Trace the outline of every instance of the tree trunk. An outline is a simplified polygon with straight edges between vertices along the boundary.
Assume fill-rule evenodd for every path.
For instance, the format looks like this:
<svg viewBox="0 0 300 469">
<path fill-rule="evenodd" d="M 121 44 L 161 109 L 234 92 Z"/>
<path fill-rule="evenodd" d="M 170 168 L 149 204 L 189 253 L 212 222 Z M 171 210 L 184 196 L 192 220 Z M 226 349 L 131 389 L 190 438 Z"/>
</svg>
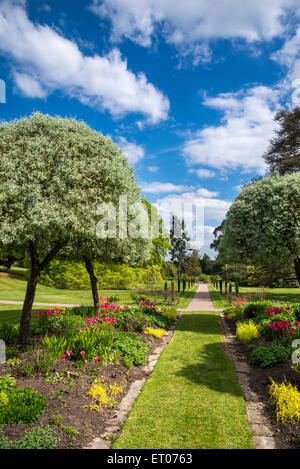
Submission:
<svg viewBox="0 0 300 469">
<path fill-rule="evenodd" d="M 30 241 L 29 244 L 29 249 L 31 260 L 31 270 L 29 279 L 27 284 L 26 293 L 23 305 L 19 331 L 19 335 L 18 342 L 24 346 L 26 342 L 29 332 L 30 322 L 30 318 L 36 290 L 36 288 L 40 278 L 40 272 L 45 268 L 58 252 L 64 244 L 63 242 L 59 243 L 49 252 L 41 263 L 39 261 L 39 257 L 38 253 L 37 246 L 34 242 Z"/>
<path fill-rule="evenodd" d="M 85 265 L 88 272 L 90 276 L 90 280 L 92 293 L 95 310 L 97 311 L 99 307 L 99 297 L 97 285 L 97 278 L 94 274 L 93 264 L 90 258 L 86 257 L 85 258 Z"/>
<path fill-rule="evenodd" d="M 40 271 L 37 266 L 33 266 L 31 270 L 30 276 L 27 285 L 26 293 L 22 311 L 20 326 L 19 333 L 19 343 L 24 346 L 29 333 L 30 321 L 30 317 L 34 300 L 37 284 L 39 280 L 40 276 Z"/>
<path fill-rule="evenodd" d="M 294 264 L 296 275 L 300 286 L 300 258 L 295 258 L 294 260 Z"/>
</svg>

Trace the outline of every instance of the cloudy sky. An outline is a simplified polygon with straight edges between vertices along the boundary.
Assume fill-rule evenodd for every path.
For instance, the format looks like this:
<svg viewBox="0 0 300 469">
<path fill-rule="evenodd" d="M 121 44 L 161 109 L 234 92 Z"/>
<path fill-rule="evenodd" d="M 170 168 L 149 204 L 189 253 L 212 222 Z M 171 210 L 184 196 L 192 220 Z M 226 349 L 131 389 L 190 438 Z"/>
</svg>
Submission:
<svg viewBox="0 0 300 469">
<path fill-rule="evenodd" d="M 262 156 L 275 129 L 274 116 L 279 109 L 291 109 L 300 100 L 300 1 L 295 0 L 77 0 L 0 0 L 0 78 L 6 82 L 6 103 L 0 103 L 0 121 L 9 120 L 37 111 L 81 119 L 93 128 L 112 138 L 124 151 L 135 168 L 138 181 L 149 201 L 155 203 L 165 218 L 174 202 L 204 206 L 205 244 L 201 252 L 208 251 L 214 227 L 220 223 L 238 192 L 240 184 L 266 172 Z"/>
</svg>

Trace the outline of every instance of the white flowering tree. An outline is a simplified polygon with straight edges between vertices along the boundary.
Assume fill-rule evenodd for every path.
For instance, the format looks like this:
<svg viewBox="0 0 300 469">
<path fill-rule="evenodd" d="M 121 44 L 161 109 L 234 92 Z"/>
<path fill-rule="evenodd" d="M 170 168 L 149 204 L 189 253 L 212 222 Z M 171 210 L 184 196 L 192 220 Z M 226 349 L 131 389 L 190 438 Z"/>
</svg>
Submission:
<svg viewBox="0 0 300 469">
<path fill-rule="evenodd" d="M 288 265 L 293 265 L 300 284 L 300 172 L 291 175 L 281 176 L 277 175 L 264 178 L 243 189 L 230 208 L 226 216 L 224 231 L 219 244 L 219 256 L 224 263 L 243 262 L 249 265 L 266 266 L 277 269 L 284 268 Z"/>
<path fill-rule="evenodd" d="M 31 268 L 21 317 L 19 339 L 20 343 L 25 343 L 29 330 L 31 312 L 40 273 L 53 258 L 63 251 L 72 252 L 75 258 L 79 256 L 92 260 L 107 253 L 109 248 L 111 257 L 122 256 L 123 259 L 134 257 L 148 257 L 150 246 L 149 240 L 145 239 L 132 243 L 130 239 L 99 239 L 96 232 L 96 227 L 101 217 L 96 208 L 105 201 L 116 206 L 120 195 L 127 195 L 130 203 L 138 199 L 140 191 L 135 181 L 133 170 L 119 148 L 97 131 L 91 130 L 85 123 L 74 120 L 35 113 L 31 117 L 0 124 L 0 243 L 6 249 L 20 249 L 30 256 Z"/>
</svg>

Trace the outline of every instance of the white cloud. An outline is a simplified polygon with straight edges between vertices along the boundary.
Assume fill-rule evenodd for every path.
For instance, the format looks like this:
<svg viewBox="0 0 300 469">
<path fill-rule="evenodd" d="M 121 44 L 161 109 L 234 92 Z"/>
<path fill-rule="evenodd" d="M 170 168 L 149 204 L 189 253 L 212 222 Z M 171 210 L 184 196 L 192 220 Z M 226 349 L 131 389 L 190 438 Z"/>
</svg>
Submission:
<svg viewBox="0 0 300 469">
<path fill-rule="evenodd" d="M 296 12 L 299 8 L 299 0 L 252 0 L 247 2 L 239 0 L 159 0 L 93 0 L 91 10 L 103 18 L 107 18 L 111 21 L 112 27 L 111 40 L 117 41 L 125 37 L 143 46 L 150 47 L 155 32 L 159 27 L 167 42 L 178 46 L 218 38 L 226 39 L 241 38 L 249 42 L 264 40 L 269 40 L 283 33 L 285 26 L 284 18 L 287 13 Z"/>
<path fill-rule="evenodd" d="M 134 164 L 143 159 L 145 155 L 144 148 L 140 145 L 138 145 L 132 142 L 127 141 L 124 137 L 119 137 L 118 142 L 118 144 L 123 151 L 125 155 L 129 159 L 130 163 Z"/>
<path fill-rule="evenodd" d="M 205 225 L 208 220 L 217 220 L 219 223 L 224 218 L 231 204 L 230 201 L 223 200 L 206 195 L 198 190 L 194 191 L 185 192 L 179 195 L 175 194 L 170 194 L 166 196 L 156 200 L 155 205 L 159 210 L 162 216 L 166 214 L 170 213 L 170 207 L 175 206 L 177 203 L 180 208 L 182 204 L 190 205 L 189 204 L 199 205 L 203 204 L 204 208 L 205 216 Z M 218 193 L 210 193 L 215 195 Z"/>
<path fill-rule="evenodd" d="M 215 172 L 211 170 L 203 168 L 193 169 L 195 168 L 191 168 L 187 171 L 191 173 L 196 173 L 197 176 L 202 179 L 211 178 L 215 177 Z"/>
<path fill-rule="evenodd" d="M 279 108 L 279 91 L 263 86 L 258 86 L 243 92 L 237 93 L 225 93 L 213 98 L 205 98 L 204 105 L 219 110 L 224 114 L 220 125 L 207 127 L 198 131 L 193 138 L 188 139 L 185 143 L 183 149 L 183 154 L 188 163 L 192 166 L 201 164 L 220 169 L 235 169 L 240 168 L 246 171 L 256 171 L 263 174 L 265 170 L 265 163 L 262 157 L 268 146 L 269 141 L 273 134 L 276 124 L 273 119 Z"/>
<path fill-rule="evenodd" d="M 159 169 L 159 167 L 155 166 L 149 166 L 147 167 L 148 171 L 154 173 L 152 172 L 157 172 Z"/>
<path fill-rule="evenodd" d="M 43 89 L 38 81 L 34 79 L 30 76 L 26 74 L 15 72 L 14 75 L 15 82 L 18 88 L 23 92 L 25 96 L 33 98 L 45 98 L 47 95 L 47 91 Z"/>
<path fill-rule="evenodd" d="M 287 103 L 292 107 L 299 106 L 300 104 L 300 27 L 299 25 L 293 36 L 288 38 L 281 49 L 272 55 L 272 59 L 276 61 L 281 65 L 287 68 L 287 74 L 286 78 L 282 81 L 281 85 L 283 94 L 285 92 L 287 96 L 290 95 L 290 102 Z"/>
<path fill-rule="evenodd" d="M 213 231 L 215 226 L 219 225 L 225 216 L 231 204 L 230 201 L 214 198 L 213 193 L 209 193 L 206 197 L 204 192 L 198 189 L 193 191 L 182 193 L 184 194 L 169 194 L 164 197 L 157 199 L 153 205 L 157 208 L 159 213 L 162 217 L 167 230 L 170 230 L 170 218 L 174 212 L 181 219 L 183 214 L 189 233 L 192 237 L 192 244 L 204 252 L 210 252 L 209 246 L 213 239 Z M 194 239 L 195 231 L 195 221 L 197 226 L 197 234 L 200 235 Z"/>
<path fill-rule="evenodd" d="M 149 83 L 143 72 L 136 75 L 128 69 L 127 62 L 118 49 L 113 49 L 109 54 L 102 56 L 96 54 L 92 56 L 83 56 L 76 43 L 66 38 L 47 25 L 35 24 L 29 20 L 25 10 L 25 2 L 21 0 L 5 0 L 0 3 L 0 53 L 4 54 L 12 59 L 11 63 L 16 81 L 22 92 L 32 97 L 40 97 L 49 94 L 55 90 L 60 90 L 87 105 L 103 110 L 107 110 L 114 116 L 121 116 L 127 113 L 136 113 L 145 115 L 152 124 L 167 118 L 169 107 L 169 101 L 153 84 Z"/>
<path fill-rule="evenodd" d="M 193 187 L 189 186 L 182 185 L 178 185 L 171 183 L 152 182 L 150 183 L 146 182 L 142 183 L 142 188 L 143 192 L 148 193 L 154 193 L 152 194 L 159 193 L 181 193 L 185 191 L 193 189 Z"/>
</svg>

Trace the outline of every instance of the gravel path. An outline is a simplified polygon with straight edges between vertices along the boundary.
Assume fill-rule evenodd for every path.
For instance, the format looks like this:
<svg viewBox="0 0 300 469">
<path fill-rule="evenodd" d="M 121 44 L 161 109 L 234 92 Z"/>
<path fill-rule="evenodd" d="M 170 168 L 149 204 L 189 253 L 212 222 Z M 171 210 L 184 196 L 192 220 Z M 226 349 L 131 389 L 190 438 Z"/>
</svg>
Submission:
<svg viewBox="0 0 300 469">
<path fill-rule="evenodd" d="M 196 292 L 194 297 L 190 303 L 187 309 L 183 309 L 182 311 L 222 311 L 222 309 L 215 309 L 212 302 L 207 284 L 199 284 L 199 286 Z"/>
</svg>

